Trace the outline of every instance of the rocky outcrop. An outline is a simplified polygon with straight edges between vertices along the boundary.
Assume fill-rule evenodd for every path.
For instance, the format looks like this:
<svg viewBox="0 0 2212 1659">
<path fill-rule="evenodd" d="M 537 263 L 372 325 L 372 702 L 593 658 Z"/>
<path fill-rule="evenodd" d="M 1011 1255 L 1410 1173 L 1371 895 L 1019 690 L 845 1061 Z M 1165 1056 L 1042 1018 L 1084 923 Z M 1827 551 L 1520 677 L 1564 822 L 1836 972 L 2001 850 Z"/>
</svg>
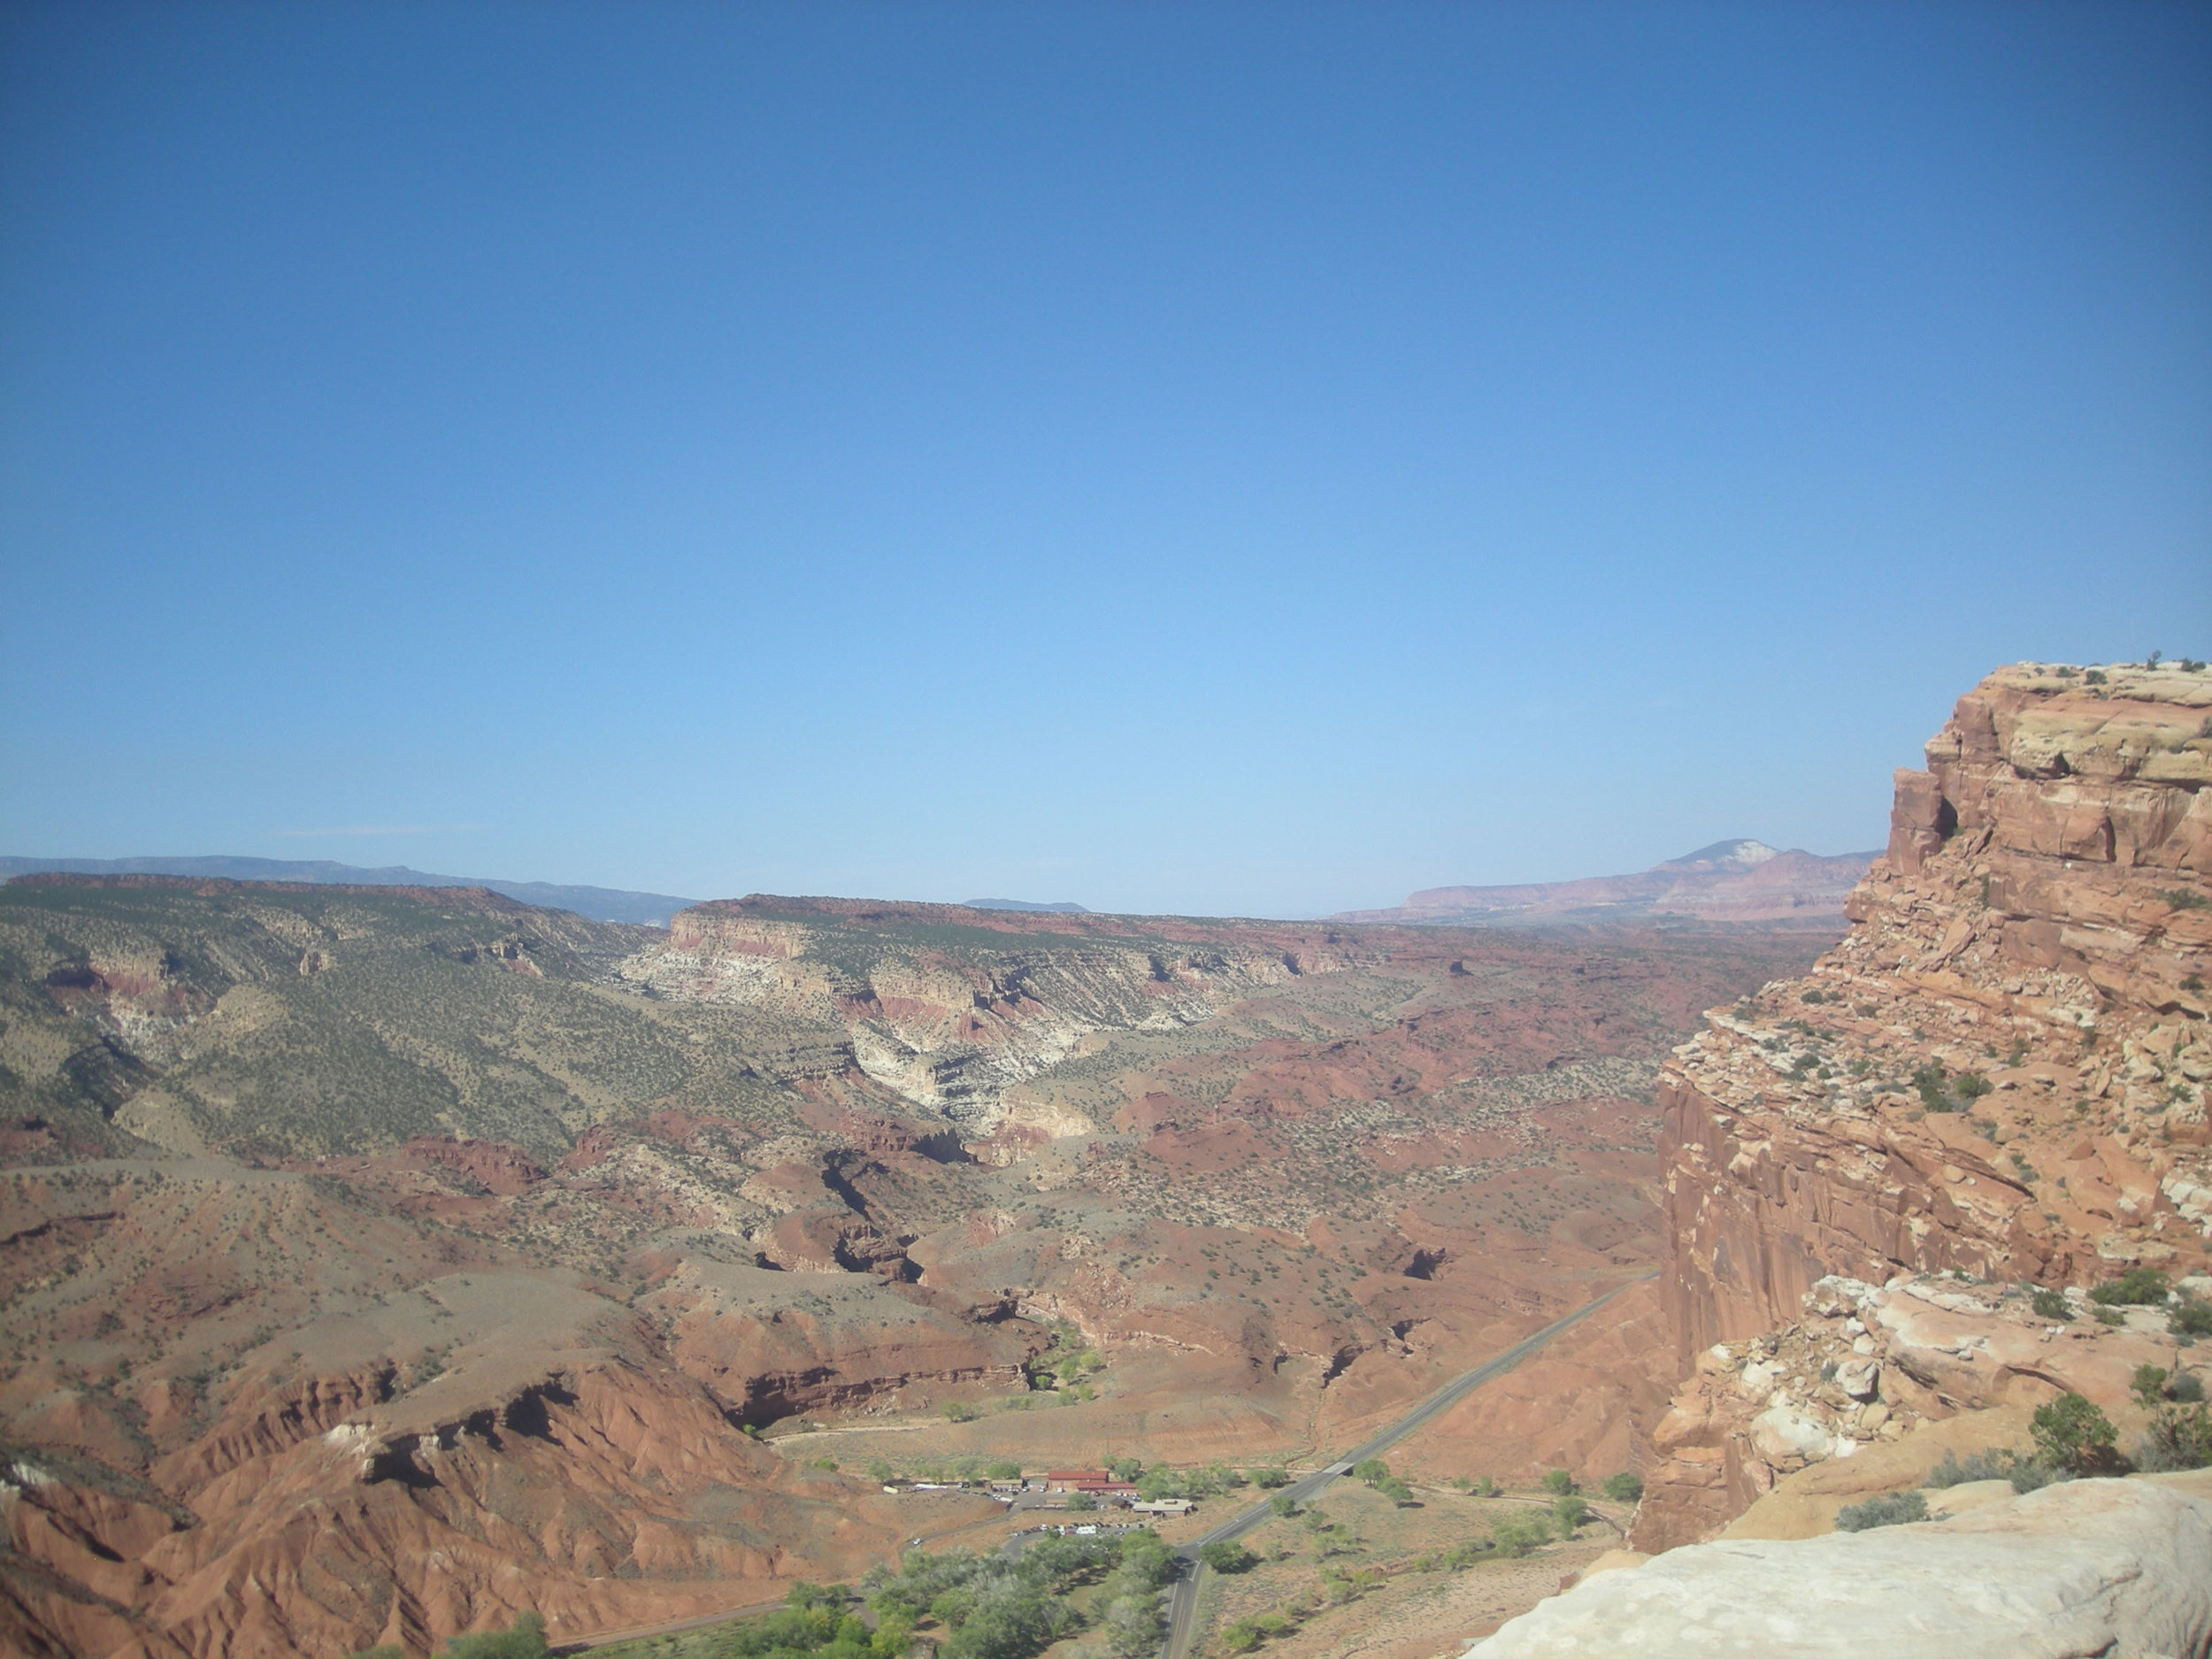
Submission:
<svg viewBox="0 0 2212 1659">
<path fill-rule="evenodd" d="M 2204 973 L 2212 968 L 2212 799 L 2200 789 L 2212 765 L 2212 674 L 2179 668 L 2079 670 L 2026 664 L 1998 672 L 1965 697 L 1928 749 L 1929 768 L 1898 774 L 1890 848 L 1849 898 L 1850 932 L 1810 972 L 1716 1011 L 1661 1073 L 1671 1265 L 1665 1280 L 1669 1313 L 1690 1371 L 1639 1544 L 1663 1547 L 1725 1519 L 1791 1464 L 1794 1435 L 1771 1421 L 1762 1431 L 1717 1409 L 1710 1372 L 1741 1363 L 1746 1341 L 1787 1342 L 1809 1294 L 1838 1278 L 1891 1287 L 1883 1312 L 1921 1305 L 1929 1274 L 2080 1290 L 2136 1263 L 2182 1276 L 2204 1271 L 2212 1228 L 2212 1167 L 2205 1097 L 2212 1063 Z M 1986 1376 L 1927 1361 L 1920 1408 L 1933 1414 L 2055 1386 L 2046 1356 Z M 1956 1281 L 1947 1294 L 1986 1302 L 2001 1324 L 2014 1302 Z"/>
<path fill-rule="evenodd" d="M 1640 1566 L 1592 1576 L 1469 1648 L 1466 1659 L 1548 1659 L 1631 1650 L 1649 1659 L 1882 1654 L 1902 1659 L 2065 1659 L 2091 1655 L 2200 1655 L 2212 1647 L 2212 1503 L 2143 1481 L 2086 1480 L 2063 1484 L 1943 1520 L 1793 1541 L 1734 1540 L 1673 1550 Z"/>
<path fill-rule="evenodd" d="M 1653 1433 L 1653 1448 L 1665 1460 L 1652 1476 L 1632 1535 L 1638 1548 L 1655 1552 L 1706 1537 L 1799 1471 L 1902 1439 L 1935 1422 L 2008 1406 L 2034 1406 L 2066 1392 L 2078 1393 L 2125 1420 L 2131 1377 L 2140 1365 L 2174 1366 L 2175 1350 L 2162 1307 L 2116 1310 L 2106 1325 L 2078 1287 L 2065 1294 L 2056 1316 L 2039 1315 L 2024 1288 L 1946 1274 L 1899 1276 L 1881 1288 L 1843 1277 L 1822 1279 L 1804 1297 L 1800 1318 L 1772 1332 L 1704 1349 Z M 2212 1279 L 2187 1279 L 2184 1292 L 2212 1291 Z"/>
</svg>

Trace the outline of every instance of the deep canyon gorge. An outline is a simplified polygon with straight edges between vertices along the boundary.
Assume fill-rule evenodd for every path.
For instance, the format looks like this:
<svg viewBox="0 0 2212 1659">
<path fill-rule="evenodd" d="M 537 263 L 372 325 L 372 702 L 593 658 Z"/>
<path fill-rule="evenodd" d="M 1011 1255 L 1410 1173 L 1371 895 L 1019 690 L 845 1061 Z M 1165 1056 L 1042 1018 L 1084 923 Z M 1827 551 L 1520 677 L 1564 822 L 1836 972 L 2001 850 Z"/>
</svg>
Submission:
<svg viewBox="0 0 2212 1659">
<path fill-rule="evenodd" d="M 2162 1311 L 2096 1319 L 2079 1293 L 2134 1268 L 2202 1284 L 2212 1225 L 2212 673 L 2017 664 L 1962 697 L 1920 768 L 1898 774 L 1891 841 L 1831 922 L 1774 896 L 1792 865 L 1717 900 L 1706 867 L 1601 895 L 1614 905 L 1690 887 L 1708 912 L 1486 929 L 1466 888 L 1372 919 L 1298 923 L 1104 916 L 758 895 L 685 908 L 666 929 L 589 921 L 476 888 L 311 887 L 143 876 L 23 876 L 0 889 L 0 1408 L 9 1464 L 0 1643 L 24 1655 L 167 1658 L 432 1647 L 534 1609 L 558 1642 L 716 1614 L 893 1559 L 909 1540 L 994 1543 L 1010 1525 L 977 1494 L 888 1490 L 864 1468 L 920 1448 L 1046 1469 L 1123 1453 L 1150 1463 L 1320 1465 L 1477 1363 L 1610 1290 L 1601 1312 L 1424 1428 L 1405 1454 L 1425 1480 L 1644 1475 L 1624 1543 L 1656 1558 L 1723 1534 L 1809 1542 L 1846 1502 L 1907 1484 L 1939 1455 L 2017 1440 L 2033 1407 L 2076 1392 L 2136 1431 L 2135 1368 L 2183 1363 Z M 1557 1581 L 1398 1643 L 1326 1648 L 1422 1657 L 1490 1632 Z M 1587 1577 L 1552 1609 L 1649 1574 L 1657 1563 Z M 2036 1287 L 2073 1297 L 2064 1320 L 2036 1311 Z M 1858 875 L 1814 860 L 1816 895 Z"/>
</svg>

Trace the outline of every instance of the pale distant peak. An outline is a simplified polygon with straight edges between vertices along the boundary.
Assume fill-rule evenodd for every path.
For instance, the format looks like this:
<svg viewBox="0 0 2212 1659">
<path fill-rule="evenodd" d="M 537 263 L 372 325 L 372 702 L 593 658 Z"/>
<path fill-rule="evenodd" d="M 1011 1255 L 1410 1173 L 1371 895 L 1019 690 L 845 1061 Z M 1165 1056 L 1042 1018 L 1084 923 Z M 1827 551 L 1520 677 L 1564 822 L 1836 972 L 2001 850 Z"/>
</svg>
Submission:
<svg viewBox="0 0 2212 1659">
<path fill-rule="evenodd" d="M 1660 869 L 1716 869 L 1747 871 L 1781 855 L 1780 850 L 1756 840 L 1747 838 L 1717 841 L 1659 865 Z"/>
</svg>

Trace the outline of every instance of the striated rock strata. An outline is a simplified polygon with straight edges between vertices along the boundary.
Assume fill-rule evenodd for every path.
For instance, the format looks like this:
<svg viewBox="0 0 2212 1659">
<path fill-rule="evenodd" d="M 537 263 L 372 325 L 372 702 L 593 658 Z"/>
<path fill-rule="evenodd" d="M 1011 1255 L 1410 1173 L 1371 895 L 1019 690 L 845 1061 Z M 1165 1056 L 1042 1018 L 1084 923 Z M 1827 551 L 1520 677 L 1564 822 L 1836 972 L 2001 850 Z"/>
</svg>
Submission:
<svg viewBox="0 0 2212 1659">
<path fill-rule="evenodd" d="M 1708 1018 L 1660 1075 L 1671 1263 L 1665 1294 L 1691 1376 L 1659 1447 L 1673 1459 L 1658 1471 L 1637 1543 L 1652 1549 L 1694 1538 L 1740 1510 L 1832 1429 L 1752 1425 L 1723 1396 L 1739 1394 L 1747 1339 L 1786 1342 L 1808 1294 L 1833 1275 L 1893 1290 L 1866 1329 L 1927 1295 L 1900 1275 L 2084 1288 L 2137 1263 L 2183 1276 L 2205 1271 L 2212 1215 L 2206 1088 L 2212 1069 L 2205 974 L 2212 964 L 2212 674 L 2176 666 L 2088 671 L 2024 664 L 1997 672 L 1965 697 L 1928 749 L 1928 768 L 1898 773 L 1890 845 L 1848 900 L 1851 931 L 1804 979 L 1774 984 Z M 1931 1363 L 1909 1409 L 1937 1417 L 1970 1405 L 2042 1398 L 2072 1382 L 2034 1355 L 1973 1382 Z"/>
</svg>

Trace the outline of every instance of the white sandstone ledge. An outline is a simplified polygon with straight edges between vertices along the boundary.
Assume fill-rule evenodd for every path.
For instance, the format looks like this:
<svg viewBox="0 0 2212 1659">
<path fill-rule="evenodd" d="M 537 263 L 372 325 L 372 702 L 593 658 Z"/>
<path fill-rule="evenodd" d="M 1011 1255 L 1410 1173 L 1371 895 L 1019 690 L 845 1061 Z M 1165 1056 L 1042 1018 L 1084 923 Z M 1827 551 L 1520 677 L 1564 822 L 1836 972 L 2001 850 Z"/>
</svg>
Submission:
<svg viewBox="0 0 2212 1659">
<path fill-rule="evenodd" d="M 1601 1572 L 1512 1621 L 1468 1650 L 1465 1659 L 1581 1659 L 1598 1655 L 1634 1655 L 1645 1659 L 1709 1659 L 1721 1655 L 1882 1655 L 1884 1659 L 2200 1659 L 2212 1649 L 2212 1503 L 2150 1481 L 2101 1479 L 2068 1482 L 1944 1520 L 1794 1541 L 1727 1540 L 1673 1549 L 1635 1569 Z"/>
</svg>

